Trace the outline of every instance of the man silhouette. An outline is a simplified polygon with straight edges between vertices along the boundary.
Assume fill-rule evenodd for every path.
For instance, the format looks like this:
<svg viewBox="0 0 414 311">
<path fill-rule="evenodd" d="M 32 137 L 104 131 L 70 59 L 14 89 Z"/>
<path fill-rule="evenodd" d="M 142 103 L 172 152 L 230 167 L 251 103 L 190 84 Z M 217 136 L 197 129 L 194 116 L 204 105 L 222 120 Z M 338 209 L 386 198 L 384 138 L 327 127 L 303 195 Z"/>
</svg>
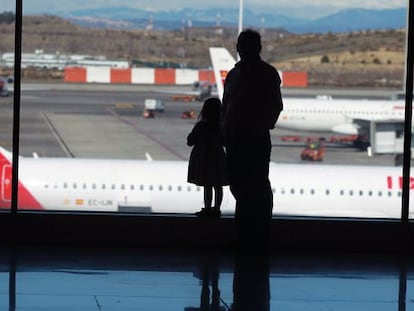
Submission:
<svg viewBox="0 0 414 311">
<path fill-rule="evenodd" d="M 225 80 L 222 111 L 223 130 L 225 139 L 230 187 L 232 193 L 236 200 L 236 227 L 239 246 L 249 248 L 254 247 L 267 248 L 269 244 L 270 232 L 273 204 L 273 196 L 269 179 L 269 164 L 271 152 L 271 142 L 269 130 L 273 129 L 283 107 L 280 89 L 281 80 L 277 71 L 274 67 L 262 60 L 260 56 L 261 48 L 261 39 L 259 33 L 249 29 L 240 33 L 237 43 L 237 50 L 241 59 L 228 74 Z"/>
</svg>

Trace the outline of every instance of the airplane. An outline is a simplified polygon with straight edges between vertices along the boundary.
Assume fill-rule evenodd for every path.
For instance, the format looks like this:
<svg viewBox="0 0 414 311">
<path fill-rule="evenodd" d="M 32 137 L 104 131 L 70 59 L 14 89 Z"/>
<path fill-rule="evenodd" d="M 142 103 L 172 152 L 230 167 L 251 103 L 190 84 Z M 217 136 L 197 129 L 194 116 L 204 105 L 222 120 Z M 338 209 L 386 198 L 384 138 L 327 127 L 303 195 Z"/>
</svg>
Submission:
<svg viewBox="0 0 414 311">
<path fill-rule="evenodd" d="M 367 144 L 366 140 L 369 135 L 370 126 L 370 122 L 386 121 L 393 122 L 395 121 L 404 122 L 404 113 L 405 101 L 401 99 L 390 100 L 333 99 L 328 96 L 321 96 L 314 98 L 283 98 L 284 106 L 276 126 L 278 128 L 301 131 L 326 132 L 347 135 L 357 135 L 358 139 L 355 142 L 356 147 L 366 150 Z M 218 47 L 210 47 L 209 51 L 217 85 L 218 97 L 222 100 L 224 91 L 224 83 L 226 75 L 234 66 L 236 61 L 226 48 Z"/>
<path fill-rule="evenodd" d="M 19 157 L 18 207 L 21 210 L 125 212 L 174 214 L 179 213 L 192 214 L 203 206 L 203 188 L 187 183 L 187 161 L 125 160 L 101 159 Z M 274 215 L 337 217 L 401 218 L 402 170 L 397 167 L 369 166 L 285 164 L 270 163 L 270 179 L 274 196 Z M 0 146 L 0 209 L 10 209 L 11 195 L 12 154 Z M 223 215 L 234 215 L 235 201 L 228 188 L 224 186 L 224 200 L 221 208 Z M 411 177 L 411 190 L 414 190 L 414 178 Z M 414 216 L 414 210 L 411 206 L 411 216 Z M 354 176 L 358 176 L 357 183 Z"/>
</svg>

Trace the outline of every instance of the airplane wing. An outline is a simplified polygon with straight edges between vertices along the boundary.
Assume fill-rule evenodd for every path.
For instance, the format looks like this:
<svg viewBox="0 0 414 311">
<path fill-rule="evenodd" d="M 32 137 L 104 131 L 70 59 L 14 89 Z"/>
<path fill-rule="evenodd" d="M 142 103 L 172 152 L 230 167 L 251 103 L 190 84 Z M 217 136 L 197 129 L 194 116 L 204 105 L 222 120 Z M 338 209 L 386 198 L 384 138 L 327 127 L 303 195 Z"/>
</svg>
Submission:
<svg viewBox="0 0 414 311">
<path fill-rule="evenodd" d="M 365 117 L 367 118 L 361 117 L 356 118 L 348 117 L 351 122 L 337 125 L 332 128 L 332 132 L 340 134 L 349 135 L 369 135 L 373 124 L 376 123 L 380 123 L 384 124 L 389 123 L 402 123 L 405 121 L 397 118 L 385 118 L 381 116 L 375 116 L 373 117 Z"/>
</svg>

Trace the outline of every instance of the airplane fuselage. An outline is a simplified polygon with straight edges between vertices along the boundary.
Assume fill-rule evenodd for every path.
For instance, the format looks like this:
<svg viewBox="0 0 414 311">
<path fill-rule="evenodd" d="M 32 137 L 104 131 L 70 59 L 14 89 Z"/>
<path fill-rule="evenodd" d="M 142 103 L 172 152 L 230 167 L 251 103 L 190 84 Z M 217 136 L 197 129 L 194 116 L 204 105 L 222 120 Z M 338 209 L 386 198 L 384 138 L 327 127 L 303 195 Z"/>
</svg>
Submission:
<svg viewBox="0 0 414 311">
<path fill-rule="evenodd" d="M 19 208 L 37 210 L 90 211 L 157 213 L 193 213 L 203 207 L 203 189 L 187 182 L 187 161 L 159 161 L 84 159 L 52 158 L 19 158 Z M 280 164 L 270 163 L 270 178 L 274 196 L 274 215 L 283 215 L 392 218 L 399 218 L 401 214 L 401 191 L 402 185 L 401 168 L 395 167 L 312 165 Z M 10 208 L 11 190 L 11 170 L 10 159 L 0 159 L 0 208 Z M 222 209 L 223 214 L 234 214 L 235 202 L 228 188 L 225 187 Z"/>
<path fill-rule="evenodd" d="M 366 100 L 336 99 L 328 100 L 313 98 L 283 98 L 284 108 L 280 116 L 276 126 L 281 128 L 304 131 L 324 131 L 350 135 L 358 135 L 358 127 L 357 120 L 364 120 L 379 121 L 383 120 L 400 121 L 404 120 L 404 101 L 378 100 Z"/>
</svg>

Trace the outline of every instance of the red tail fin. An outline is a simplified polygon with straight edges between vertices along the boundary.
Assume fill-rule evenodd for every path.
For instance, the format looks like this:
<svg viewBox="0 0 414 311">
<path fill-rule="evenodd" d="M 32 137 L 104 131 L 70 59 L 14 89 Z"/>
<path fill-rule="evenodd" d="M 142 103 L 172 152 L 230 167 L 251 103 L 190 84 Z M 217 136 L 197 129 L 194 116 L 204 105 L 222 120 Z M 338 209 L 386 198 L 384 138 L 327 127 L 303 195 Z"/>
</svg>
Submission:
<svg viewBox="0 0 414 311">
<path fill-rule="evenodd" d="M 5 148 L 0 147 L 0 209 L 11 209 L 12 184 L 12 154 L 4 149 Z M 20 209 L 42 210 L 43 208 L 36 198 L 32 195 L 24 185 L 19 181 L 18 186 L 18 204 Z"/>
<path fill-rule="evenodd" d="M 9 155 L 6 150 L 0 147 L 0 208 L 10 208 L 11 196 L 11 185 L 12 169 L 11 162 L 7 156 Z"/>
</svg>

